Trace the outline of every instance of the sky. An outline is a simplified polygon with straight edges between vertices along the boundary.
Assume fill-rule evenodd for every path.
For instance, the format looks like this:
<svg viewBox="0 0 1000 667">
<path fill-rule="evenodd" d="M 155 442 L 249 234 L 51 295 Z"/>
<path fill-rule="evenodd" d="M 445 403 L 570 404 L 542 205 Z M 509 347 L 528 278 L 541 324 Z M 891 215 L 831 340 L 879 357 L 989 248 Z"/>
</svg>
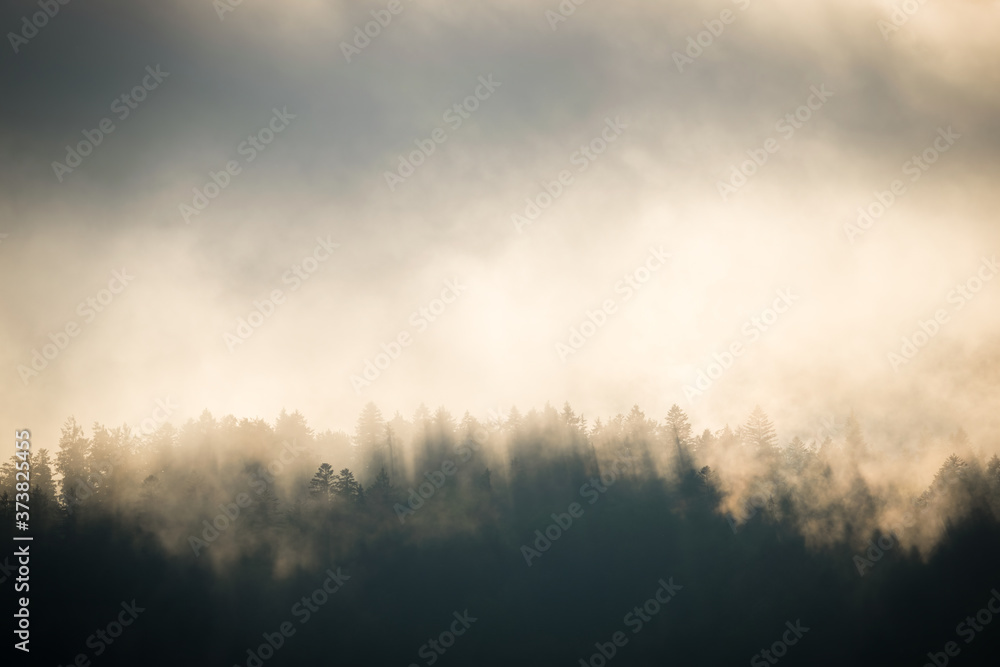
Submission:
<svg viewBox="0 0 1000 667">
<path fill-rule="evenodd" d="M 203 411 L 272 420 L 282 409 L 302 411 L 314 428 L 350 429 L 365 402 L 410 416 L 420 403 L 476 414 L 569 403 L 592 420 L 638 406 L 658 420 L 677 402 L 698 429 L 740 423 L 757 403 L 774 419 L 782 442 L 855 411 L 872 440 L 886 446 L 963 427 L 984 448 L 997 443 L 1000 303 L 997 157 L 1000 152 L 999 3 L 986 0 L 894 4 L 870 0 L 659 2 L 395 2 L 168 0 L 122 3 L 69 1 L 41 17 L 38 3 L 17 0 L 0 7 L 0 290 L 0 421 L 53 449 L 69 415 L 84 424 L 181 423 Z"/>
</svg>

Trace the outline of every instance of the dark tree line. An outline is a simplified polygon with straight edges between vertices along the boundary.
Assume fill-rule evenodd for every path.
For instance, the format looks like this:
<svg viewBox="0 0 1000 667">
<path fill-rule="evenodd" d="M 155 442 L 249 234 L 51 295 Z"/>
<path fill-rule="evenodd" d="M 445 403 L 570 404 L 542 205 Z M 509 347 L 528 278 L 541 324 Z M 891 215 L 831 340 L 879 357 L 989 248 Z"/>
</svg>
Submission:
<svg viewBox="0 0 1000 667">
<path fill-rule="evenodd" d="M 248 664 L 246 650 L 287 619 L 293 603 L 319 586 L 325 569 L 341 567 L 352 579 L 267 664 L 328 665 L 330 642 L 344 664 L 427 664 L 416 652 L 457 609 L 481 618 L 441 664 L 579 664 L 620 627 L 622 614 L 647 598 L 661 577 L 685 586 L 662 615 L 621 651 L 620 664 L 662 664 L 666 659 L 702 665 L 746 661 L 772 642 L 785 621 L 800 618 L 813 629 L 795 650 L 802 664 L 915 664 L 950 639 L 955 625 L 994 588 L 1000 536 L 1000 458 L 976 454 L 996 443 L 971 443 L 963 430 L 936 441 L 923 437 L 900 453 L 867 443 L 860 422 L 851 414 L 838 432 L 784 436 L 759 406 L 737 427 L 697 432 L 678 405 L 656 420 L 639 409 L 590 422 L 568 405 L 480 420 L 421 407 L 409 420 L 397 413 L 388 421 L 371 403 L 360 414 L 353 433 L 312 431 L 302 414 L 282 412 L 274 422 L 204 414 L 178 428 L 166 424 L 150 435 L 94 424 L 88 435 L 72 418 L 66 422 L 54 456 L 43 447 L 32 451 L 33 596 L 39 627 L 59 627 L 37 650 L 54 664 L 67 664 L 87 649 L 86 639 L 120 602 L 134 599 L 149 610 L 100 659 L 103 664 L 171 664 L 194 655 L 198 664 Z M 522 554 L 575 501 L 584 511 L 527 566 Z M 5 532 L 13 523 L 13 461 L 0 468 L 0 509 Z M 964 649 L 965 665 L 991 654 L 1000 643 L 1000 629 Z M 935 473 L 915 480 L 911 463 L 945 450 Z"/>
</svg>

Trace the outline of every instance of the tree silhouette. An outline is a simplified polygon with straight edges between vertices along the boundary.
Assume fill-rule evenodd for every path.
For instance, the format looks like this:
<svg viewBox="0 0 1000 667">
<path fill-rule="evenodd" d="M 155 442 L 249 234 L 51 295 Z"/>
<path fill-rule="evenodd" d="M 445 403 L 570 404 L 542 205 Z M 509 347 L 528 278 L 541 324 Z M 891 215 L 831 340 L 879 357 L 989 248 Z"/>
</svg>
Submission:
<svg viewBox="0 0 1000 667">
<path fill-rule="evenodd" d="M 848 454 L 852 456 L 858 456 L 867 454 L 868 446 L 864 439 L 859 423 L 852 410 L 846 422 L 845 428 L 846 432 L 845 437 L 845 449 Z"/>
<path fill-rule="evenodd" d="M 692 428 L 689 422 L 686 414 L 677 404 L 673 404 L 669 410 L 666 419 L 666 433 L 671 443 L 678 447 L 686 446 L 690 447 L 692 443 Z"/>
<path fill-rule="evenodd" d="M 326 463 L 322 463 L 319 468 L 310 481 L 309 486 L 309 492 L 312 497 L 325 500 L 329 499 L 333 485 L 335 474 L 330 464 Z"/>
<path fill-rule="evenodd" d="M 381 413 L 373 402 L 369 402 L 364 407 L 357 421 L 354 439 L 359 456 L 358 460 L 362 471 L 369 474 L 368 478 L 372 477 L 378 469 L 387 463 L 387 456 L 385 450 L 386 425 Z"/>
<path fill-rule="evenodd" d="M 806 466 L 810 456 L 811 452 L 799 436 L 796 435 L 789 444 L 788 448 L 785 450 L 784 455 L 788 466 L 792 468 L 795 472 L 801 472 Z"/>
<path fill-rule="evenodd" d="M 355 501 L 358 497 L 361 488 L 354 475 L 348 468 L 344 468 L 334 478 L 331 485 L 334 495 L 342 500 Z"/>
<path fill-rule="evenodd" d="M 393 488 L 389 474 L 384 466 L 383 466 L 369 488 L 368 495 L 376 503 L 385 505 L 392 503 Z"/>
<path fill-rule="evenodd" d="M 91 493 L 85 484 L 87 476 L 87 455 L 90 443 L 84 436 L 83 430 L 71 416 L 62 428 L 59 444 L 60 451 L 56 454 L 56 470 L 61 476 L 59 497 L 61 502 L 70 509 L 78 505 Z"/>
<path fill-rule="evenodd" d="M 756 405 L 741 430 L 742 441 L 752 447 L 759 455 L 768 456 L 772 455 L 776 452 L 777 438 L 774 427 L 760 406 Z"/>
</svg>

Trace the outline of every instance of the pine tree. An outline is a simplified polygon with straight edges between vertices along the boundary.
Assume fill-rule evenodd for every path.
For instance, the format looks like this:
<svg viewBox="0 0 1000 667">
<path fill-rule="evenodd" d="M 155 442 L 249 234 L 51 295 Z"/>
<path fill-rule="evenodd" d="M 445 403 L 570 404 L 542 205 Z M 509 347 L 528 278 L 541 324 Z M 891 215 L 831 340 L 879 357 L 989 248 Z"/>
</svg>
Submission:
<svg viewBox="0 0 1000 667">
<path fill-rule="evenodd" d="M 1000 488 L 1000 458 L 994 453 L 987 466 L 987 476 L 993 486 Z"/>
<path fill-rule="evenodd" d="M 686 446 L 690 447 L 693 441 L 692 436 L 692 428 L 689 422 L 686 414 L 677 404 L 673 404 L 669 410 L 666 419 L 666 433 L 670 443 L 678 447 Z"/>
<path fill-rule="evenodd" d="M 305 417 L 297 410 L 289 415 L 283 408 L 276 421 L 274 429 L 274 436 L 277 440 L 279 449 L 285 443 L 296 443 L 302 446 L 311 447 L 314 442 L 314 433 L 308 426 Z"/>
<path fill-rule="evenodd" d="M 17 470 L 16 465 L 20 460 L 16 453 L 10 460 L 3 463 L 0 467 L 0 490 L 15 491 L 16 478 L 15 480 Z M 30 454 L 25 454 L 25 458 L 29 458 Z"/>
<path fill-rule="evenodd" d="M 68 507 L 74 507 L 91 494 L 86 485 L 87 467 L 87 452 L 91 443 L 84 437 L 83 429 L 76 423 L 75 419 L 71 417 L 62 428 L 59 444 L 60 451 L 56 454 L 56 470 L 62 477 L 60 484 L 60 501 Z"/>
<path fill-rule="evenodd" d="M 771 455 L 776 452 L 777 438 L 773 424 L 758 404 L 751 413 L 747 421 L 741 429 L 742 440 L 747 444 L 755 449 L 758 454 L 765 455 Z"/>
<path fill-rule="evenodd" d="M 706 428 L 701 435 L 701 436 L 696 439 L 695 451 L 699 458 L 703 459 L 711 454 L 715 447 L 716 439 L 710 430 Z"/>
<path fill-rule="evenodd" d="M 811 452 L 799 436 L 796 435 L 789 444 L 788 448 L 784 451 L 785 460 L 789 467 L 797 472 L 801 472 L 806 466 Z"/>
<path fill-rule="evenodd" d="M 623 425 L 626 434 L 626 438 L 634 442 L 645 440 L 656 431 L 656 423 L 648 419 L 638 405 L 634 405 L 625 419 Z"/>
<path fill-rule="evenodd" d="M 373 402 L 369 402 L 363 409 L 356 424 L 355 439 L 355 445 L 359 454 L 358 460 L 361 464 L 361 468 L 366 478 L 374 476 L 374 471 L 386 464 L 387 456 L 385 450 L 385 422 L 380 411 Z"/>
<path fill-rule="evenodd" d="M 369 402 L 363 409 L 356 424 L 355 441 L 356 446 L 374 448 L 380 444 L 384 431 L 385 422 L 380 411 L 373 402 Z"/>
<path fill-rule="evenodd" d="M 312 497 L 325 500 L 330 498 L 334 478 L 334 473 L 331 465 L 327 463 L 322 463 L 309 484 L 309 492 Z"/>
<path fill-rule="evenodd" d="M 736 432 L 735 434 L 727 423 L 724 428 L 719 431 L 715 434 L 715 439 L 720 448 L 725 451 L 739 443 L 740 439 Z"/>
<path fill-rule="evenodd" d="M 33 488 L 33 501 L 42 500 L 50 504 L 56 501 L 56 491 L 52 471 L 52 463 L 47 449 L 41 447 L 31 458 L 31 480 Z"/>
<path fill-rule="evenodd" d="M 342 499 L 350 501 L 356 500 L 359 494 L 360 485 L 356 480 L 353 472 L 344 467 L 340 472 L 333 480 L 332 487 L 334 495 Z"/>
<path fill-rule="evenodd" d="M 955 454 L 951 454 L 944 462 L 934 477 L 933 486 L 939 488 L 951 486 L 968 478 L 969 467 L 967 463 Z"/>
<path fill-rule="evenodd" d="M 855 416 L 853 410 L 846 421 L 846 437 L 845 448 L 847 453 L 852 456 L 867 454 L 868 446 L 863 437 L 859 423 Z"/>
<path fill-rule="evenodd" d="M 376 503 L 383 504 L 391 504 L 393 489 L 390 476 L 384 465 L 380 470 L 374 481 L 368 490 L 368 494 Z"/>
<path fill-rule="evenodd" d="M 565 401 L 561 415 L 563 421 L 572 431 L 577 432 L 581 430 L 581 422 L 580 418 L 576 416 L 569 403 Z"/>
<path fill-rule="evenodd" d="M 523 425 L 523 420 L 520 411 L 514 406 L 512 406 L 504 423 L 504 427 L 507 432 L 514 434 L 518 433 L 521 429 Z"/>
</svg>

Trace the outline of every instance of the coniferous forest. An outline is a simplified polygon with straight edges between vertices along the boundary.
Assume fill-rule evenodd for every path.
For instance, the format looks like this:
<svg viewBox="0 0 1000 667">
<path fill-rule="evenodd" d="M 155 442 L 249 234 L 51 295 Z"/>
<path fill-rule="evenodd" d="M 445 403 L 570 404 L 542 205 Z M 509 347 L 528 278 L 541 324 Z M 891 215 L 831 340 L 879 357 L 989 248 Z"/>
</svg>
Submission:
<svg viewBox="0 0 1000 667">
<path fill-rule="evenodd" d="M 1000 0 L 4 0 L 0 5 L 0 487 L 0 667 L 999 667 L 1000 663 Z"/>
<path fill-rule="evenodd" d="M 64 422 L 57 450 L 35 449 L 4 464 L 0 478 L 3 539 L 11 539 L 19 461 L 30 459 L 32 516 L 31 581 L 32 665 L 594 665 L 853 665 L 993 665 L 1000 646 L 1000 566 L 1000 466 L 995 443 L 972 442 L 960 427 L 944 438 L 921 434 L 891 450 L 866 438 L 864 425 L 853 413 L 810 436 L 786 438 L 758 405 L 741 424 L 698 430 L 676 404 L 666 415 L 647 415 L 638 407 L 609 419 L 587 419 L 569 407 L 456 418 L 444 409 L 388 418 L 369 402 L 352 432 L 313 432 L 303 414 L 282 412 L 274 422 L 205 413 L 177 428 L 167 423 L 145 436 L 130 428 Z M 13 558 L 3 562 L 3 588 L 13 593 L 18 567 Z"/>
</svg>

